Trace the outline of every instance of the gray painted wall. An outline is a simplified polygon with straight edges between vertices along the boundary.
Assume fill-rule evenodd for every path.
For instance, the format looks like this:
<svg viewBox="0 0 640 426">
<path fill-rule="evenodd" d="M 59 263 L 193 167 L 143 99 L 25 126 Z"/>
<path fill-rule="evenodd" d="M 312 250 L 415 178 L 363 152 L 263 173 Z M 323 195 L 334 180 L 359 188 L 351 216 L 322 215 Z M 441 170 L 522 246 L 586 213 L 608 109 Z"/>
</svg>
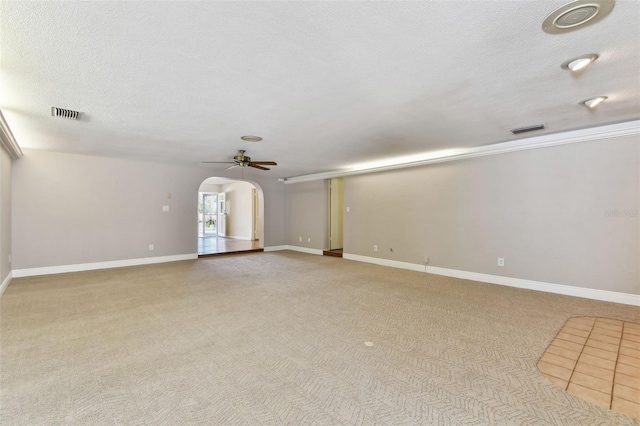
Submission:
<svg viewBox="0 0 640 426">
<path fill-rule="evenodd" d="M 344 217 L 344 247 L 346 253 L 420 264 L 428 256 L 432 266 L 574 286 L 636 294 L 640 294 L 639 258 L 640 222 L 637 212 L 640 207 L 640 138 L 635 136 L 554 147 L 349 177 L 344 179 L 345 205 L 351 209 Z M 326 187 L 318 182 L 289 185 L 290 244 L 298 245 L 297 236 L 304 233 L 326 234 Z M 505 258 L 505 267 L 497 267 L 497 257 Z M 610 215 L 612 210 L 619 212 L 621 216 Z M 378 253 L 372 250 L 378 244 Z"/>
<path fill-rule="evenodd" d="M 640 139 L 636 136 L 513 153 L 345 178 L 345 203 L 352 211 L 345 214 L 345 252 L 420 264 L 426 255 L 433 266 L 628 293 L 640 294 L 639 261 L 640 219 L 632 214 L 640 209 Z M 25 156 L 13 164 L 13 269 L 17 269 L 191 253 L 196 253 L 196 194 L 202 180 L 213 175 L 225 176 L 211 170 L 88 156 L 25 150 Z M 273 177 L 255 175 L 248 179 L 261 187 L 265 196 L 265 247 L 287 244 L 320 249 L 326 248 L 328 204 L 326 182 L 319 181 L 283 186 Z M 2 203 L 6 206 L 11 164 L 6 155 L 2 157 Z M 5 256 L 0 253 L 2 274 L 8 273 Z M 497 257 L 505 257 L 506 266 L 499 268 L 496 264 Z M 163 203 L 172 206 L 169 214 L 161 212 Z M 155 252 L 148 252 L 148 243 L 156 244 Z M 0 230 L 8 227 L 4 213 Z M 374 243 L 380 247 L 378 252 L 371 251 Z"/>
<path fill-rule="evenodd" d="M 11 262 L 8 261 L 11 254 L 12 234 L 12 206 L 11 183 L 12 162 L 11 158 L 4 148 L 0 146 L 0 283 L 2 283 L 11 271 Z"/>
<path fill-rule="evenodd" d="M 637 136 L 519 152 L 361 176 L 345 179 L 345 206 L 350 206 L 352 212 L 345 214 L 345 252 L 419 264 L 428 255 L 432 266 L 626 293 L 640 294 L 639 255 L 639 221 L 636 215 L 639 207 L 639 140 Z M 609 210 L 632 212 L 627 217 L 607 217 Z M 505 267 L 497 266 L 497 257 L 505 258 Z M 379 252 L 373 252 L 373 244 L 379 245 Z"/>
<path fill-rule="evenodd" d="M 31 150 L 25 150 L 25 155 L 13 166 L 13 249 L 14 269 L 64 265 L 195 253 L 197 241 L 197 202 L 198 190 L 203 180 L 213 175 L 210 169 L 199 167 L 186 167 L 109 158 Z M 263 189 L 265 209 L 265 246 L 286 244 L 286 188 L 274 177 L 256 174 L 245 177 Z M 170 212 L 162 212 L 162 205 L 170 205 Z M 216 176 L 235 177 L 231 175 L 215 172 Z M 148 244 L 154 244 L 156 250 L 148 251 Z"/>
<path fill-rule="evenodd" d="M 289 235 L 288 244 L 296 246 L 317 249 L 328 249 L 328 189 L 326 181 L 312 181 L 287 186 L 288 207 L 289 221 Z M 311 242 L 308 242 L 308 238 L 311 238 Z"/>
</svg>

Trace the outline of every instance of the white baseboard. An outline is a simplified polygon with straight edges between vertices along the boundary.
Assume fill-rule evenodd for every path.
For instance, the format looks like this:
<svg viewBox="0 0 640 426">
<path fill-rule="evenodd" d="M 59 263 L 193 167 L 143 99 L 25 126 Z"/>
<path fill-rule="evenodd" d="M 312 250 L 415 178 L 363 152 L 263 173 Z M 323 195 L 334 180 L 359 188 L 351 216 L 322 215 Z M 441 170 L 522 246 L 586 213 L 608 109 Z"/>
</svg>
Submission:
<svg viewBox="0 0 640 426">
<path fill-rule="evenodd" d="M 282 246 L 277 246 L 265 247 L 264 250 L 266 252 L 277 251 L 288 250 L 300 252 L 317 255 L 323 255 L 323 250 L 310 248 L 302 247 L 291 245 L 280 245 Z"/>
<path fill-rule="evenodd" d="M 501 276 L 422 265 L 358 255 L 344 253 L 343 258 L 345 259 L 422 272 L 470 280 L 495 284 L 526 289 L 572 296 L 631 305 L 640 306 L 640 295 L 615 292 L 603 290 L 557 284 Z"/>
<path fill-rule="evenodd" d="M 323 255 L 323 250 L 304 247 L 302 247 L 291 245 L 287 245 L 287 250 L 295 251 L 300 252 L 317 255 Z"/>
<path fill-rule="evenodd" d="M 378 265 L 410 270 L 414 271 L 423 272 L 425 271 L 425 266 L 423 265 L 397 261 L 379 258 L 343 253 L 343 258 L 349 260 L 353 260 L 368 263 L 372 263 Z"/>
<path fill-rule="evenodd" d="M 44 275 L 84 271 L 113 268 L 151 264 L 198 259 L 198 254 L 186 254 L 182 255 L 178 255 L 155 257 L 110 261 L 90 263 L 45 267 L 22 269 L 13 270 L 13 277 L 24 277 Z"/>
<path fill-rule="evenodd" d="M 13 271 L 10 271 L 7 276 L 0 285 L 0 297 L 1 297 L 5 290 L 7 288 L 11 281 L 13 275 Z"/>
</svg>

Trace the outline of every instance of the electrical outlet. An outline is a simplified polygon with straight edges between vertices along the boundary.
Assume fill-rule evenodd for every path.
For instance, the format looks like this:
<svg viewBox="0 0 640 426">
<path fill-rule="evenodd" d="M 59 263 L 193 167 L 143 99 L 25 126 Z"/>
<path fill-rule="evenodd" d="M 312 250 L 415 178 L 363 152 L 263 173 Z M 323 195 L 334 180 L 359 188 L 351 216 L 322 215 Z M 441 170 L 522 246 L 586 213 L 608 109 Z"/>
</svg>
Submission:
<svg viewBox="0 0 640 426">
<path fill-rule="evenodd" d="M 346 212 L 349 213 L 350 211 L 350 207 L 347 206 L 346 208 Z"/>
<path fill-rule="evenodd" d="M 498 266 L 505 266 L 504 258 L 498 258 Z"/>
<path fill-rule="evenodd" d="M 8 263 L 11 263 L 11 258 L 12 260 L 11 255 L 12 254 L 9 254 L 8 257 Z"/>
<path fill-rule="evenodd" d="M 430 257 L 426 256 L 423 261 L 423 264 L 426 265 L 429 263 L 429 258 Z"/>
<path fill-rule="evenodd" d="M 302 238 L 303 237 L 299 236 L 299 242 L 302 242 Z"/>
<path fill-rule="evenodd" d="M 376 252 L 378 251 L 378 246 L 376 245 L 373 246 L 373 251 Z"/>
<path fill-rule="evenodd" d="M 153 251 L 154 250 L 154 246 L 153 244 L 149 244 L 149 251 Z"/>
<path fill-rule="evenodd" d="M 311 238 L 309 237 L 308 236 L 307 242 L 310 243 L 311 242 Z"/>
<path fill-rule="evenodd" d="M 168 212 L 170 210 L 169 205 L 163 205 L 162 211 L 164 212 Z"/>
</svg>

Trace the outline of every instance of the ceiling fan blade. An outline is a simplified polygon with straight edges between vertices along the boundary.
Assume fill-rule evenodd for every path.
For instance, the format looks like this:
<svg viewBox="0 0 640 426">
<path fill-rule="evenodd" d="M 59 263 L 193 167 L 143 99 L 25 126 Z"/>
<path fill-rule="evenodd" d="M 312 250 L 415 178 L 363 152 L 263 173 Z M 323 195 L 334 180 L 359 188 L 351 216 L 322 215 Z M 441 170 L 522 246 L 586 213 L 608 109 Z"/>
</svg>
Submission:
<svg viewBox="0 0 640 426">
<path fill-rule="evenodd" d="M 226 168 L 225 169 L 225 170 L 229 170 L 234 168 L 239 166 L 236 164 L 234 164 Z"/>
<path fill-rule="evenodd" d="M 252 162 L 248 164 L 249 166 L 250 167 L 251 167 L 262 170 L 270 170 L 269 168 L 263 167 L 259 165 L 257 165 L 253 162 Z"/>
<path fill-rule="evenodd" d="M 276 162 L 270 161 L 251 161 L 251 164 L 265 165 L 269 165 L 276 166 L 277 164 Z"/>
<path fill-rule="evenodd" d="M 224 162 L 210 161 L 202 161 L 202 163 L 206 163 L 213 164 L 217 163 L 218 164 L 234 164 L 234 162 L 230 162 L 228 161 Z"/>
</svg>

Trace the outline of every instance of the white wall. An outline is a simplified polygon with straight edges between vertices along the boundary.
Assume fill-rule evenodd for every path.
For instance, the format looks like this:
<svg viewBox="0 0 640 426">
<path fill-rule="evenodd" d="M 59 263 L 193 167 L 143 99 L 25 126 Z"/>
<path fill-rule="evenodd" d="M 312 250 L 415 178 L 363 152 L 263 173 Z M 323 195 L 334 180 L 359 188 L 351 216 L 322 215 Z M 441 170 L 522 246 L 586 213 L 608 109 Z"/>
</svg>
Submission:
<svg viewBox="0 0 640 426">
<path fill-rule="evenodd" d="M 25 150 L 25 156 L 15 163 L 13 169 L 13 249 L 14 269 L 21 269 L 197 253 L 197 198 L 200 184 L 212 174 L 210 168 L 180 166 L 32 150 Z M 263 189 L 265 204 L 265 245 L 277 246 L 286 244 L 286 190 L 276 177 L 257 172 L 248 177 Z M 170 212 L 162 212 L 162 205 L 170 205 Z M 156 250 L 148 251 L 148 244 L 154 244 Z"/>
<path fill-rule="evenodd" d="M 214 184 L 202 183 L 199 188 L 199 192 L 208 193 L 215 193 L 222 192 L 222 185 Z"/>
<path fill-rule="evenodd" d="M 225 200 L 227 213 L 226 234 L 227 237 L 244 239 L 248 240 L 252 239 L 252 207 L 253 203 L 252 196 L 252 191 L 255 187 L 247 182 L 242 182 L 238 181 L 223 185 L 222 191 L 225 192 Z"/>
</svg>

